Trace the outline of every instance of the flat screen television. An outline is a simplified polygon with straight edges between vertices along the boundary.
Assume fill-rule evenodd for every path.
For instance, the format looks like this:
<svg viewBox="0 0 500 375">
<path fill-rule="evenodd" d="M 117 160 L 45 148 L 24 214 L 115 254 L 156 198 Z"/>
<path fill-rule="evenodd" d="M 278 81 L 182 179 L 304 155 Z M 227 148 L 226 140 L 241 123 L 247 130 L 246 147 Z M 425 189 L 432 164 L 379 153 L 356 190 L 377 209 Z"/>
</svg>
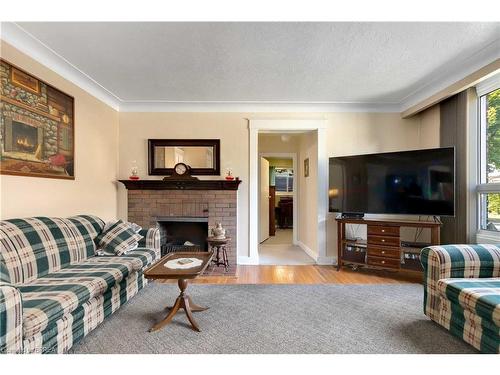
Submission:
<svg viewBox="0 0 500 375">
<path fill-rule="evenodd" d="M 393 214 L 443 216 L 454 216 L 455 206 L 455 156 L 454 147 L 382 153 L 340 157 L 333 157 L 329 159 L 329 211 L 347 214 Z"/>
</svg>

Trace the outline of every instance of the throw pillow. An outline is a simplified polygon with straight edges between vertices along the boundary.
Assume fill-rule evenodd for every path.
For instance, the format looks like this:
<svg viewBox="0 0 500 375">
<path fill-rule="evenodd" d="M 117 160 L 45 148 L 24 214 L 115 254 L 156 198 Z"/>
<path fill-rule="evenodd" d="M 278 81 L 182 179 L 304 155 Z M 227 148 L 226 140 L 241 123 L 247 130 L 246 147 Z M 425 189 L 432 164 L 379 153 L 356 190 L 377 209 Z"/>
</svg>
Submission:
<svg viewBox="0 0 500 375">
<path fill-rule="evenodd" d="M 126 222 L 127 226 L 128 224 L 129 226 L 135 233 L 139 233 L 142 229 L 142 227 L 135 223 L 131 222 Z"/>
<path fill-rule="evenodd" d="M 128 225 L 135 233 L 139 233 L 140 230 L 142 230 L 142 227 L 135 223 L 131 222 L 123 222 Z M 106 222 L 104 228 L 103 227 L 103 232 L 107 231 L 112 225 L 116 224 L 119 220 L 118 221 L 114 221 Z"/>
<path fill-rule="evenodd" d="M 142 237 L 142 236 L 134 232 L 127 223 L 120 220 L 113 224 L 99 235 L 96 237 L 96 241 L 98 249 L 102 250 L 106 253 L 110 254 L 121 255 L 128 251 L 132 250 L 133 248 L 137 248 L 138 242 Z"/>
</svg>

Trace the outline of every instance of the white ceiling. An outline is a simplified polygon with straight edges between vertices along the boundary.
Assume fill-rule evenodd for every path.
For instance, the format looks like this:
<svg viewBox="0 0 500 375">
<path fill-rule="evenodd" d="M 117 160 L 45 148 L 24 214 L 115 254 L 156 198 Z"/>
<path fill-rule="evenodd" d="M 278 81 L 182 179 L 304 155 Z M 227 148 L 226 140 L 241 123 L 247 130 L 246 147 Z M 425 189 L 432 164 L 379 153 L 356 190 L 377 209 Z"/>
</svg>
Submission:
<svg viewBox="0 0 500 375">
<path fill-rule="evenodd" d="M 295 103 L 345 103 L 400 104 L 451 71 L 455 70 L 488 48 L 497 47 L 500 39 L 500 23 L 166 23 L 22 23 L 17 25 L 97 83 L 123 103 L 193 102 L 262 103 L 280 102 Z"/>
</svg>

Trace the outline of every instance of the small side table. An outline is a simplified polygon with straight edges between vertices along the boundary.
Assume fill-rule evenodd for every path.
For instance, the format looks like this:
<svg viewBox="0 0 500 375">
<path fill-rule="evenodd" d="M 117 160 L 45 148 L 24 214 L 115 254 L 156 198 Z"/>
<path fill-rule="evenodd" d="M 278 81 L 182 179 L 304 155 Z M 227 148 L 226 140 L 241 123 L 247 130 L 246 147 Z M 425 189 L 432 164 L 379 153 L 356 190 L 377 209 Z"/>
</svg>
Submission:
<svg viewBox="0 0 500 375">
<path fill-rule="evenodd" d="M 194 319 L 192 313 L 206 310 L 209 307 L 203 307 L 193 303 L 190 297 L 185 291 L 188 284 L 188 280 L 196 278 L 203 273 L 212 259 L 213 252 L 177 252 L 175 253 L 170 253 L 161 258 L 158 262 L 144 271 L 144 275 L 147 279 L 162 280 L 177 279 L 180 292 L 173 306 L 168 308 L 170 310 L 167 316 L 161 321 L 155 324 L 148 332 L 158 331 L 171 322 L 173 318 L 180 309 L 183 309 L 194 331 L 200 331 L 198 324 Z M 196 267 L 185 269 L 172 269 L 164 266 L 168 261 L 184 257 L 191 258 L 197 258 L 202 260 L 202 264 Z"/>
<path fill-rule="evenodd" d="M 212 263 L 216 265 L 217 267 L 221 265 L 225 266 L 225 271 L 227 272 L 229 265 L 229 261 L 228 261 L 226 245 L 230 242 L 231 238 L 227 237 L 223 239 L 217 239 L 213 237 L 208 237 L 207 240 L 210 249 L 215 255 L 212 260 Z M 221 252 L 222 254 L 222 260 L 221 257 Z"/>
</svg>

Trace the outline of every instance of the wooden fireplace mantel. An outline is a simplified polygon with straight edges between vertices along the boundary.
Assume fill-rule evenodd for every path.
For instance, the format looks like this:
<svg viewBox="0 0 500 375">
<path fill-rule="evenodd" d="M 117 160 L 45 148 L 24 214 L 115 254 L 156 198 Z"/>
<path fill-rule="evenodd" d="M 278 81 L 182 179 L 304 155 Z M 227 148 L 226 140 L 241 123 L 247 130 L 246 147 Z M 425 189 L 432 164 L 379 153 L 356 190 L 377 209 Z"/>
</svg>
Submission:
<svg viewBox="0 0 500 375">
<path fill-rule="evenodd" d="M 222 180 L 209 180 L 187 179 L 180 179 L 178 180 L 119 180 L 119 182 L 123 183 L 128 190 L 237 190 L 242 180 L 235 180 L 229 181 L 224 179 Z"/>
</svg>

